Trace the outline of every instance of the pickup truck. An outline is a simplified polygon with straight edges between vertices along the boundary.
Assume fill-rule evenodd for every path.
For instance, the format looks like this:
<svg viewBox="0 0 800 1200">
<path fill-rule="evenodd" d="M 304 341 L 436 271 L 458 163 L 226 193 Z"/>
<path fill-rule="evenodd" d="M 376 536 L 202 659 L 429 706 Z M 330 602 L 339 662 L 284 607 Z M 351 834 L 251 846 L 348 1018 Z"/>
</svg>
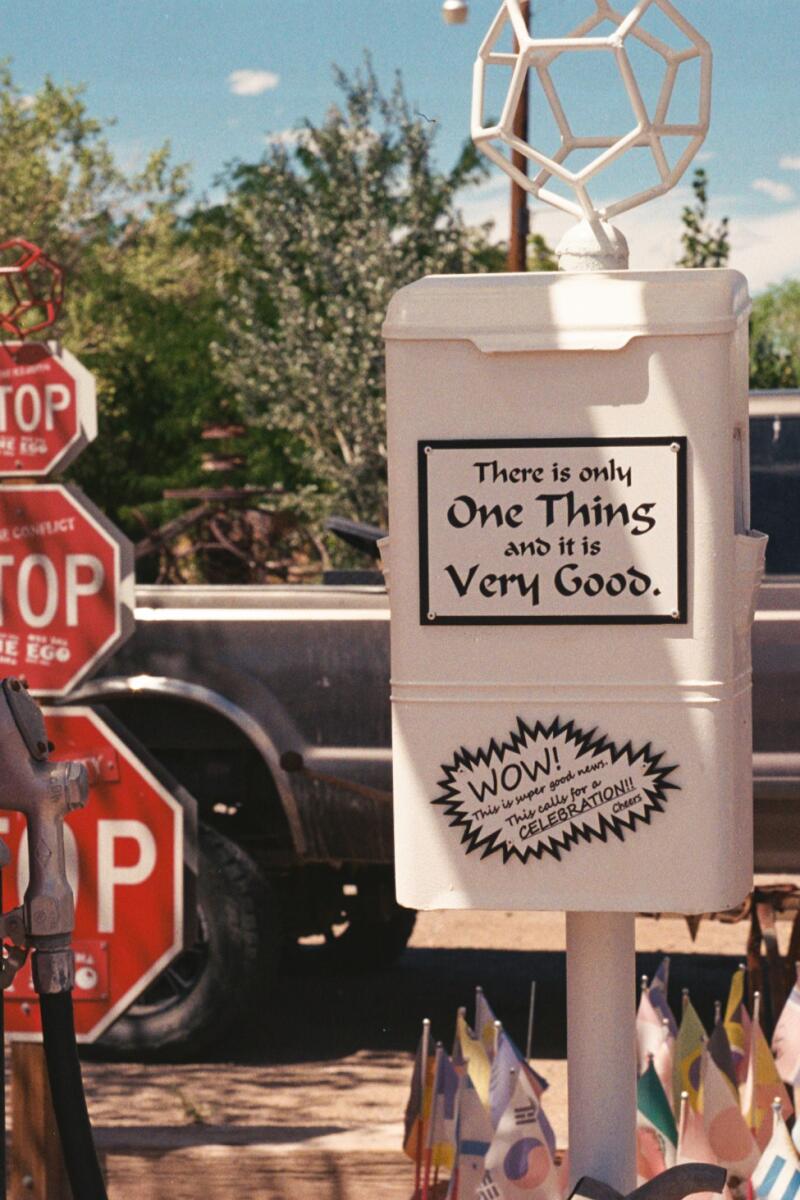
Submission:
<svg viewBox="0 0 800 1200">
<path fill-rule="evenodd" d="M 333 959 L 365 968 L 387 964 L 402 950 L 413 928 L 414 914 L 395 903 L 392 868 L 391 759 L 389 691 L 389 608 L 381 574 L 337 572 L 321 586 L 138 586 L 135 635 L 72 700 L 96 701 L 111 709 L 197 800 L 201 825 L 197 939 L 104 1035 L 108 1052 L 199 1051 L 245 1020 L 247 1006 L 279 968 L 280 955 L 300 939 L 324 940 Z M 754 393 L 751 403 L 752 525 L 770 534 L 768 564 L 754 629 L 754 699 L 756 866 L 763 872 L 800 870 L 800 393 Z M 344 538 L 374 553 L 376 531 L 338 523 Z"/>
</svg>

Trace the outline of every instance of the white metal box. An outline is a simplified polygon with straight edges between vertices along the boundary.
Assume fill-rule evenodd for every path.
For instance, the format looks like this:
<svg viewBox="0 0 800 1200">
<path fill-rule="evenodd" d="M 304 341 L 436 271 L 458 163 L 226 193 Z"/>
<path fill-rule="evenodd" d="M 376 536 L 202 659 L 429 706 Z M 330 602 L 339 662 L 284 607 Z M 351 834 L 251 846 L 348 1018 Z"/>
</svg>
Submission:
<svg viewBox="0 0 800 1200">
<path fill-rule="evenodd" d="M 398 899 L 416 908 L 709 911 L 736 904 L 749 889 L 753 873 L 749 632 L 766 539 L 748 530 L 747 285 L 737 271 L 676 271 L 428 277 L 396 293 L 386 319 L 394 789 Z"/>
</svg>

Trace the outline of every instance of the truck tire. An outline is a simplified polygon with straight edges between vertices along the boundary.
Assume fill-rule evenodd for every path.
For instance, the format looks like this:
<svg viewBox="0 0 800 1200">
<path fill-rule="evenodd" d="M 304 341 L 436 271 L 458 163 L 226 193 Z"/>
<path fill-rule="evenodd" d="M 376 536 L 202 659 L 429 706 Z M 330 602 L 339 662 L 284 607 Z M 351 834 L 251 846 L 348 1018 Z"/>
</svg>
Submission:
<svg viewBox="0 0 800 1200">
<path fill-rule="evenodd" d="M 216 831 L 201 825 L 199 836 L 199 872 L 197 885 L 198 938 L 193 946 L 179 954 L 95 1044 L 103 1057 L 127 1058 L 192 1057 L 221 1044 L 232 1031 L 241 1029 L 252 1014 L 256 997 L 261 1003 L 273 977 L 280 951 L 280 931 L 271 892 L 251 858 L 239 846 Z"/>
</svg>

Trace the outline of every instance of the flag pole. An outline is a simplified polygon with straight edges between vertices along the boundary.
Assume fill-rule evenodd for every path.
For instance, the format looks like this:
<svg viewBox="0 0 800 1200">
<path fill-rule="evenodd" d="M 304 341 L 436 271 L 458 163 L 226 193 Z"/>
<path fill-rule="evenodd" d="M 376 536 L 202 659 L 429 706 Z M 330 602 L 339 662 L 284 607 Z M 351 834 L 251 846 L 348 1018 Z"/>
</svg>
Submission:
<svg viewBox="0 0 800 1200">
<path fill-rule="evenodd" d="M 421 1090 L 420 1117 L 417 1127 L 417 1135 L 415 1153 L 415 1173 L 414 1198 L 419 1197 L 421 1181 L 423 1153 L 425 1137 L 425 1095 L 427 1079 L 427 1069 L 429 1050 L 431 1022 L 429 1018 L 424 1018 L 422 1024 L 421 1055 Z"/>
<path fill-rule="evenodd" d="M 536 988 L 536 980 L 531 981 L 526 1046 L 526 1061 L 530 1062 L 532 1050 L 533 1027 L 534 1019 L 535 1000 Z"/>
<path fill-rule="evenodd" d="M 459 1018 L 463 1018 L 464 1022 L 466 1022 L 466 1014 L 467 1010 L 465 1006 L 461 1006 L 457 1009 L 452 1054 L 455 1055 L 457 1046 L 460 1044 L 459 1027 Z"/>
<path fill-rule="evenodd" d="M 635 977 L 635 917 L 634 913 L 566 912 L 568 1084 L 569 1108 L 570 1188 L 585 1174 L 598 1179 L 625 1195 L 636 1187 L 636 1082 L 635 993 L 632 982 Z"/>
</svg>

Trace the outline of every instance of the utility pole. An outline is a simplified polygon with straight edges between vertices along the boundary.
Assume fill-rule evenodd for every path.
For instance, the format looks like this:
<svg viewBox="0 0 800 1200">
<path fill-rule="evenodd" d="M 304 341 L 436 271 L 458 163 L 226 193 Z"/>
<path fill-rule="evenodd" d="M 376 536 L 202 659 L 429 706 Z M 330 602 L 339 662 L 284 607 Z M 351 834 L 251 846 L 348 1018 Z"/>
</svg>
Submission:
<svg viewBox="0 0 800 1200">
<path fill-rule="evenodd" d="M 513 180 L 511 184 L 510 205 L 509 243 L 507 262 L 507 271 L 525 271 L 527 267 L 527 242 L 529 230 L 529 216 L 527 191 Z M 512 127 L 514 135 L 527 142 L 529 93 L 527 73 Z M 467 21 L 469 8 L 467 0 L 444 0 L 441 11 L 445 22 L 451 25 L 462 24 Z M 528 159 L 523 153 L 512 150 L 512 164 L 524 174 L 528 174 Z M 531 0 L 520 0 L 520 7 L 528 30 L 530 30 L 530 14 Z M 518 39 L 514 36 L 514 51 L 519 50 Z"/>
<path fill-rule="evenodd" d="M 529 229 L 528 195 L 525 189 L 512 179 L 510 197 L 510 225 L 507 270 L 511 272 L 525 271 L 527 267 L 527 244 Z M 527 142 L 528 134 L 528 113 L 529 99 L 528 72 L 526 77 L 513 123 L 513 134 L 521 140 Z M 528 158 L 518 150 L 512 150 L 512 164 L 525 175 L 528 171 Z M 530 0 L 521 0 L 520 7 L 528 29 L 530 31 Z M 514 42 L 515 52 L 519 49 L 518 41 L 515 35 Z"/>
</svg>

